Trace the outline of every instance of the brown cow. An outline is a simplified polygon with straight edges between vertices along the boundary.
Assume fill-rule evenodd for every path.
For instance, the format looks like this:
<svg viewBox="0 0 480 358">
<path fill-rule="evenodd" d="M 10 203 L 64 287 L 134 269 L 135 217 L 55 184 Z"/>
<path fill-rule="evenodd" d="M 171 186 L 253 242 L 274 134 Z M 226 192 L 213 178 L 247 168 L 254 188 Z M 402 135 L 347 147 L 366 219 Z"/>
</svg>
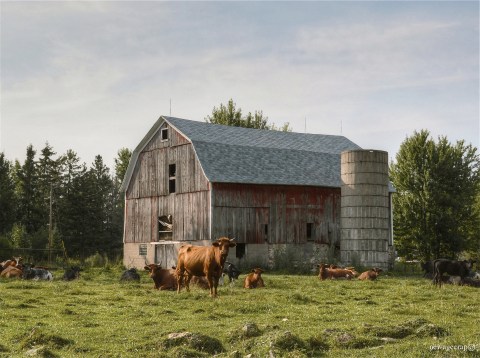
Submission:
<svg viewBox="0 0 480 358">
<path fill-rule="evenodd" d="M 158 264 L 150 264 L 146 266 L 145 265 L 144 270 L 149 271 L 149 275 L 154 282 L 154 288 L 161 290 L 175 290 L 177 286 L 176 270 L 172 269 L 164 269 Z"/>
<path fill-rule="evenodd" d="M 250 273 L 245 277 L 244 284 L 244 288 L 249 288 L 249 289 L 265 287 L 263 279 L 261 276 L 262 272 L 264 272 L 262 269 L 258 268 L 254 268 L 251 273 Z"/>
<path fill-rule="evenodd" d="M 11 278 L 21 278 L 23 274 L 23 269 L 22 271 L 21 266 L 17 267 L 12 266 L 8 266 L 0 273 L 0 277 Z"/>
<path fill-rule="evenodd" d="M 322 264 L 324 263 L 320 264 L 316 267 L 319 267 L 319 273 L 318 278 L 323 281 L 324 280 L 326 280 L 329 276 L 329 269 L 326 264 Z"/>
<path fill-rule="evenodd" d="M 10 266 L 15 267 L 20 264 L 20 262 L 22 259 L 22 257 L 13 257 L 12 259 L 4 261 L 0 263 L 0 272 Z"/>
<path fill-rule="evenodd" d="M 178 255 L 177 274 L 177 292 L 179 293 L 181 288 L 182 282 L 185 274 L 185 287 L 189 292 L 189 284 L 192 276 L 205 276 L 208 282 L 211 297 L 216 297 L 219 278 L 220 278 L 222 273 L 224 264 L 229 252 L 229 248 L 237 246 L 231 238 L 221 237 L 210 246 L 202 246 L 184 245 L 180 247 Z"/>
<path fill-rule="evenodd" d="M 376 279 L 383 270 L 379 268 L 373 268 L 369 270 L 362 273 L 358 278 L 360 280 L 376 280 Z"/>
</svg>

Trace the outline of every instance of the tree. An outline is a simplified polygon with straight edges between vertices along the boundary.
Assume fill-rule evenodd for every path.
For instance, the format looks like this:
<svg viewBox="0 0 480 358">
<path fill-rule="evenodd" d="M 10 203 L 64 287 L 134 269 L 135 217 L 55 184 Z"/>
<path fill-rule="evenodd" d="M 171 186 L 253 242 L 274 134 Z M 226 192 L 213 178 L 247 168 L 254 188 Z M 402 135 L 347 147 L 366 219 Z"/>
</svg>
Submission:
<svg viewBox="0 0 480 358">
<path fill-rule="evenodd" d="M 13 174 L 13 166 L 5 157 L 3 151 L 0 155 L 0 235 L 5 234 L 11 230 L 15 221 L 16 208 L 15 185 Z"/>
<path fill-rule="evenodd" d="M 121 185 L 124 179 L 132 153 L 131 149 L 125 148 L 121 148 L 117 153 L 118 157 L 116 158 L 115 159 L 115 178 L 117 183 Z"/>
<path fill-rule="evenodd" d="M 36 152 L 31 144 L 27 148 L 26 158 L 24 163 L 21 167 L 19 163 L 15 164 L 16 187 L 16 195 L 18 199 L 18 205 L 17 216 L 19 223 L 25 227 L 26 232 L 30 234 L 38 230 L 46 222 L 42 221 L 42 216 L 39 210 L 38 204 L 40 200 L 40 196 L 38 190 L 38 177 L 36 169 L 35 158 Z"/>
<path fill-rule="evenodd" d="M 242 116 L 242 111 L 240 108 L 236 109 L 236 105 L 231 98 L 226 106 L 221 103 L 219 108 L 214 107 L 212 111 L 212 115 L 206 117 L 205 121 L 209 123 L 248 128 L 272 130 L 280 130 L 288 132 L 292 131 L 288 122 L 279 128 L 276 127 L 275 124 L 268 124 L 268 117 L 264 117 L 262 111 L 255 111 L 253 115 L 250 111 L 247 116 Z"/>
<path fill-rule="evenodd" d="M 429 131 L 421 130 L 403 142 L 396 157 L 396 163 L 390 164 L 390 176 L 398 192 L 393 196 L 394 216 L 395 244 L 400 255 L 425 260 L 442 257 L 455 257 L 464 251 L 471 251 L 480 238 L 480 218 L 475 205 L 480 191 L 480 167 L 477 149 L 460 141 L 453 145 L 444 137 L 439 137 L 437 143 L 431 139 Z"/>
</svg>

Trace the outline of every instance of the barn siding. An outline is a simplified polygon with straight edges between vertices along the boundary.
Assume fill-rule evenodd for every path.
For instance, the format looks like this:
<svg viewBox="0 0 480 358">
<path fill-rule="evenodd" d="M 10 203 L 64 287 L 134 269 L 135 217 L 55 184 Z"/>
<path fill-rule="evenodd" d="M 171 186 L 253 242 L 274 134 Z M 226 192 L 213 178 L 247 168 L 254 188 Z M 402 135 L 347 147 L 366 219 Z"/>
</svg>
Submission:
<svg viewBox="0 0 480 358">
<path fill-rule="evenodd" d="M 312 223 L 312 242 L 320 244 L 338 243 L 339 237 L 340 189 L 296 186 L 250 185 L 214 183 L 212 206 L 212 237 L 226 236 L 235 237 L 238 243 L 257 244 L 274 244 L 295 243 L 302 244 L 307 242 L 307 223 Z M 268 224 L 268 234 L 266 239 L 264 231 L 264 224 Z"/>
<path fill-rule="evenodd" d="M 209 240 L 209 211 L 210 203 L 209 184 L 195 155 L 192 145 L 179 133 L 173 128 L 164 124 L 146 145 L 140 153 L 126 193 L 126 204 L 125 231 L 124 243 L 145 243 L 158 241 L 158 217 L 164 215 L 172 215 L 174 231 L 171 239 L 179 241 L 198 240 Z M 169 171 L 168 167 L 171 163 L 176 165 L 176 188 L 175 193 L 169 194 Z M 169 133 L 167 141 L 161 141 L 161 128 L 168 128 Z"/>
</svg>

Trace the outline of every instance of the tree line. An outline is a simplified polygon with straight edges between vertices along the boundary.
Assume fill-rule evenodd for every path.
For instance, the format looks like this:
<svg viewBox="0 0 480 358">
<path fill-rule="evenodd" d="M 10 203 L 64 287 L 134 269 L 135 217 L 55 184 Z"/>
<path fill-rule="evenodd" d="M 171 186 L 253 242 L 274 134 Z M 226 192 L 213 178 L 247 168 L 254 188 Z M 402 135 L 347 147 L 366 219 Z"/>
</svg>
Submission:
<svg viewBox="0 0 480 358">
<path fill-rule="evenodd" d="M 124 201 L 120 189 L 131 155 L 130 149 L 123 148 L 118 151 L 113 175 L 105 164 L 101 156 L 97 155 L 89 167 L 82 162 L 75 151 L 70 150 L 59 156 L 47 142 L 45 146 L 38 154 L 31 144 L 27 147 L 25 160 L 22 164 L 16 159 L 14 163 L 6 159 L 4 153 L 0 153 L 0 252 L 11 252 L 26 248 L 32 258 L 44 258 L 45 249 L 54 249 L 69 257 L 84 258 L 96 253 L 107 254 L 121 250 L 122 246 Z"/>
</svg>

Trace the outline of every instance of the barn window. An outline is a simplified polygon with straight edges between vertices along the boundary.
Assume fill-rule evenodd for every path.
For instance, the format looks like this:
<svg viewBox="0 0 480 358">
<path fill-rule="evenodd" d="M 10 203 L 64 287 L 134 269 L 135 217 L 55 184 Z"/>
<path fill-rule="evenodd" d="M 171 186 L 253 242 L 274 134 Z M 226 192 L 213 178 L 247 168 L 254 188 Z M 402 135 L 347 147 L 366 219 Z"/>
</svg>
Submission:
<svg viewBox="0 0 480 358">
<path fill-rule="evenodd" d="M 140 244 L 139 247 L 139 256 L 146 256 L 147 254 L 147 244 Z"/>
<path fill-rule="evenodd" d="M 245 247 L 246 247 L 245 243 L 237 243 L 236 248 L 236 258 L 242 259 L 245 255 Z"/>
<path fill-rule="evenodd" d="M 307 223 L 306 229 L 306 233 L 307 241 L 313 241 L 313 223 Z"/>
<path fill-rule="evenodd" d="M 170 164 L 169 167 L 169 193 L 175 193 L 176 191 L 176 165 L 174 164 Z"/>
<path fill-rule="evenodd" d="M 167 141 L 168 139 L 168 128 L 164 128 L 162 129 L 161 130 L 161 140 L 163 141 Z"/>
<path fill-rule="evenodd" d="M 173 220 L 172 215 L 163 215 L 158 217 L 158 223 L 159 241 L 170 240 L 172 240 L 173 230 Z"/>
</svg>

